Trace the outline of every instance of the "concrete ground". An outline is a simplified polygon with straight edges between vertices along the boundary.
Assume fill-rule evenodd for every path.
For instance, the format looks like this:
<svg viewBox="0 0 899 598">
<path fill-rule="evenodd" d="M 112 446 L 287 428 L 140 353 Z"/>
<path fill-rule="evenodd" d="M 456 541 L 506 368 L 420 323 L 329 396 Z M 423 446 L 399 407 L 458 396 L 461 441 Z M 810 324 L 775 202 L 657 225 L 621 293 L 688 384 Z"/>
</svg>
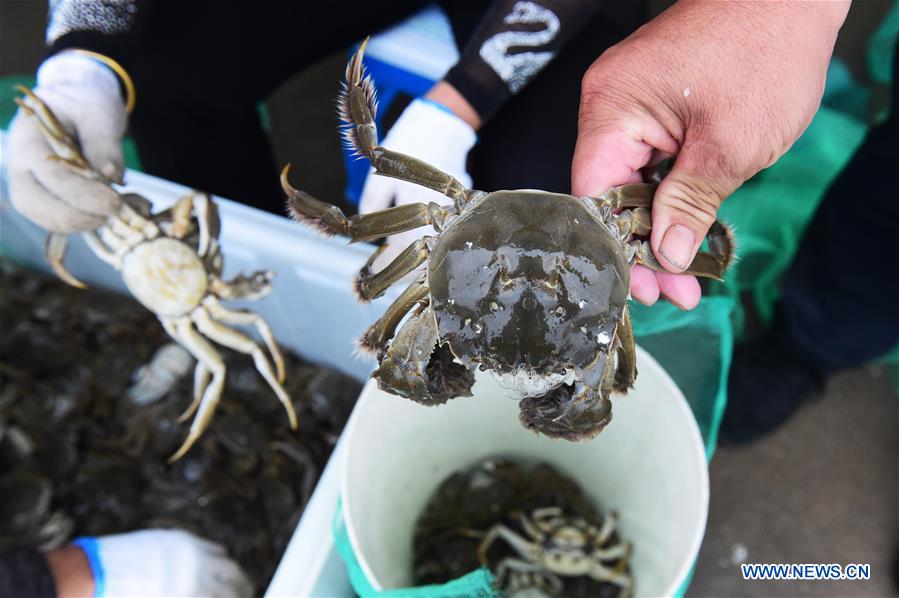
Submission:
<svg viewBox="0 0 899 598">
<path fill-rule="evenodd" d="M 889 570 L 899 543 L 899 401 L 885 372 L 877 368 L 864 368 L 837 376 L 820 399 L 807 405 L 782 430 L 754 445 L 739 449 L 719 448 L 711 464 L 711 503 L 708 527 L 689 596 L 875 596 L 898 595 Z M 323 198 L 341 197 L 343 178 L 334 126 L 333 97 L 337 79 L 341 76 L 343 56 L 335 56 L 289 82 L 269 102 L 275 152 L 281 162 L 314 163 L 303 182 L 308 191 Z M 33 72 L 39 60 L 46 4 L 35 0 L 0 0 L 0 75 Z M 741 579 L 738 564 L 743 563 L 870 563 L 872 579 L 866 582 L 748 582 Z M 862 82 L 863 48 L 859 40 L 864 40 L 890 5 L 889 0 L 856 1 L 836 48 Z"/>
</svg>

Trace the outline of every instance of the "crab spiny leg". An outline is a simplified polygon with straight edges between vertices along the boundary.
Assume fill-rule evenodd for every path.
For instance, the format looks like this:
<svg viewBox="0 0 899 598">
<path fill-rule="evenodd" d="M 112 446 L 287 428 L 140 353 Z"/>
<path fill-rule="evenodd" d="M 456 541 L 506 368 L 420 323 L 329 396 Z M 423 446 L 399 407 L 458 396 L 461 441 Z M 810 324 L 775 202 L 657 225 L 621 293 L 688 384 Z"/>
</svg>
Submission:
<svg viewBox="0 0 899 598">
<path fill-rule="evenodd" d="M 212 380 L 205 389 L 197 409 L 197 414 L 191 424 L 187 437 L 182 445 L 167 461 L 171 463 L 181 458 L 195 443 L 203 433 L 211 420 L 220 399 L 224 385 L 226 368 L 223 361 L 213 346 L 194 330 L 188 318 L 180 318 L 173 321 L 161 320 L 164 327 L 171 336 L 183 346 L 212 373 Z"/>
<path fill-rule="evenodd" d="M 208 296 L 202 301 L 212 317 L 226 323 L 242 325 L 253 325 L 264 341 L 270 353 L 276 369 L 278 382 L 283 384 L 285 377 L 285 367 L 283 357 L 270 327 L 264 318 L 258 314 L 245 310 L 234 310 L 226 308 L 214 296 Z"/>
<path fill-rule="evenodd" d="M 734 260 L 736 253 L 735 238 L 731 229 L 725 224 L 719 221 L 714 221 L 707 235 L 711 252 L 698 252 L 691 263 L 682 273 L 686 274 L 713 279 L 722 280 L 726 270 Z M 635 256 L 637 262 L 651 269 L 662 272 L 667 271 L 658 261 L 655 257 L 648 241 L 635 240 L 630 243 L 635 249 Z"/>
<path fill-rule="evenodd" d="M 389 264 L 383 270 L 373 274 L 371 268 L 375 257 L 384 249 L 385 245 L 375 252 L 358 274 L 355 285 L 356 295 L 362 301 L 369 301 L 381 296 L 391 285 L 401 279 L 427 261 L 430 252 L 427 242 L 428 236 L 415 241 L 404 250 Z"/>
<path fill-rule="evenodd" d="M 102 260 L 117 269 L 121 268 L 121 258 L 101 240 L 96 231 L 88 231 L 81 234 L 89 248 Z"/>
<path fill-rule="evenodd" d="M 429 225 L 438 229 L 442 228 L 448 217 L 457 213 L 453 206 L 444 206 L 434 203 L 413 203 L 367 214 L 348 217 L 336 206 L 318 200 L 306 193 L 292 187 L 287 178 L 290 166 L 286 165 L 281 174 L 282 187 L 288 198 L 288 210 L 294 219 L 317 229 L 320 233 L 330 236 L 336 234 L 347 236 L 354 242 L 371 240 Z"/>
<path fill-rule="evenodd" d="M 193 195 L 192 193 L 178 199 L 174 205 L 169 208 L 168 213 L 171 219 L 171 236 L 175 238 L 182 239 L 190 232 L 191 226 L 191 215 L 193 208 Z"/>
<path fill-rule="evenodd" d="M 598 197 L 593 200 L 600 205 L 607 205 L 612 209 L 643 207 L 647 208 L 651 207 L 655 191 L 658 185 L 654 183 L 633 183 L 611 188 Z"/>
<path fill-rule="evenodd" d="M 276 374 L 264 353 L 259 346 L 248 337 L 213 320 L 205 307 L 199 306 L 191 314 L 191 318 L 196 325 L 199 331 L 212 340 L 227 347 L 252 356 L 257 369 L 275 393 L 287 413 L 291 429 L 295 430 L 297 426 L 297 418 L 289 396 L 278 380 Z"/>
<path fill-rule="evenodd" d="M 197 361 L 194 372 L 193 398 L 191 403 L 188 407 L 176 420 L 179 423 L 183 423 L 193 416 L 200 404 L 204 393 L 209 383 L 212 372 L 200 361 Z"/>
<path fill-rule="evenodd" d="M 532 520 L 524 513 L 522 513 L 519 520 L 522 527 L 526 533 L 530 536 L 532 540 L 537 541 L 541 540 L 542 534 Z"/>
<path fill-rule="evenodd" d="M 375 118 L 377 107 L 376 91 L 370 76 L 366 76 L 363 64 L 363 56 L 367 43 L 367 38 L 349 61 L 346 71 L 346 80 L 338 100 L 339 113 L 343 124 L 343 134 L 346 145 L 357 153 L 368 157 L 377 174 L 411 182 L 437 191 L 451 198 L 458 205 L 466 203 L 472 196 L 472 192 L 466 189 L 457 179 L 418 159 L 379 146 Z"/>
<path fill-rule="evenodd" d="M 110 182 L 109 178 L 104 176 L 92 167 L 84 157 L 75 139 L 71 136 L 42 99 L 26 87 L 19 85 L 15 88 L 25 95 L 25 99 L 19 98 L 13 98 L 16 103 L 32 120 L 39 129 L 54 153 L 49 158 L 62 162 L 73 171 L 88 179 Z"/>
<path fill-rule="evenodd" d="M 593 562 L 591 565 L 590 577 L 598 581 L 604 581 L 616 584 L 624 588 L 629 588 L 632 583 L 630 576 L 623 572 L 624 568 L 620 563 L 613 568 L 610 568 L 598 562 Z"/>
<path fill-rule="evenodd" d="M 195 212 L 199 231 L 199 236 L 197 248 L 197 252 L 200 257 L 205 256 L 209 251 L 211 239 L 211 229 L 215 218 L 217 221 L 217 214 L 210 209 L 210 202 L 208 194 L 197 192 L 191 193 L 193 211 Z"/>
<path fill-rule="evenodd" d="M 615 335 L 618 341 L 617 356 L 617 363 L 613 388 L 614 391 L 623 393 L 632 388 L 637 375 L 636 360 L 636 348 L 632 324 L 627 305 L 625 305 L 621 321 L 616 328 Z"/>
<path fill-rule="evenodd" d="M 483 564 L 487 565 L 487 554 L 490 547 L 496 539 L 501 538 L 522 557 L 527 558 L 533 558 L 537 550 L 537 544 L 529 542 L 506 526 L 502 524 L 495 524 L 488 532 L 478 547 L 478 555 L 479 561 Z"/>
<path fill-rule="evenodd" d="M 620 214 L 613 215 L 609 218 L 617 226 L 620 239 L 625 240 L 634 235 L 647 236 L 651 231 L 651 213 L 648 208 L 623 209 Z"/>
<path fill-rule="evenodd" d="M 241 299 L 255 300 L 264 297 L 271 291 L 275 272 L 269 271 L 256 271 L 248 275 L 241 274 L 226 282 L 217 276 L 210 276 L 210 288 L 217 297 L 228 300 Z"/>
<path fill-rule="evenodd" d="M 68 236 L 63 234 L 51 233 L 46 237 L 45 248 L 45 258 L 59 278 L 71 286 L 82 289 L 88 286 L 78 279 L 67 270 L 64 264 L 68 243 Z"/>
<path fill-rule="evenodd" d="M 627 556 L 630 552 L 630 546 L 626 543 L 620 543 L 607 548 L 596 548 L 591 555 L 596 559 L 604 561 L 621 558 Z"/>
<path fill-rule="evenodd" d="M 418 304 L 423 306 L 427 304 L 429 289 L 424 280 L 423 276 L 411 283 L 395 301 L 390 305 L 382 316 L 370 326 L 359 340 L 358 345 L 361 350 L 374 353 L 380 359 L 388 341 L 394 334 L 396 328 L 404 317 L 414 305 Z"/>
</svg>

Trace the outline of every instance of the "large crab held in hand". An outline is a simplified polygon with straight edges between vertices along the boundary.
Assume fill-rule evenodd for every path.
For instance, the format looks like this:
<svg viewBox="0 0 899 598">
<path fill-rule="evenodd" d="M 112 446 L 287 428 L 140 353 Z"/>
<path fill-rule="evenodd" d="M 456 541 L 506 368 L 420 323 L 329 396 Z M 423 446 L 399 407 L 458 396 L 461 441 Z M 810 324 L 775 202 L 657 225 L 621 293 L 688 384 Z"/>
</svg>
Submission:
<svg viewBox="0 0 899 598">
<path fill-rule="evenodd" d="M 662 271 L 646 239 L 651 229 L 650 209 L 656 184 L 632 184 L 614 188 L 598 197 L 580 197 L 534 190 L 481 191 L 465 189 L 456 179 L 419 160 L 379 146 L 374 118 L 377 104 L 372 79 L 363 74 L 364 42 L 348 64 L 340 105 L 346 143 L 371 161 L 375 174 L 397 178 L 441 192 L 452 200 L 452 205 L 412 204 L 347 218 L 340 209 L 289 186 L 286 167 L 281 178 L 292 216 L 326 233 L 346 235 L 353 241 L 366 241 L 429 225 L 437 233 L 414 242 L 378 273 L 371 272 L 376 252 L 359 273 L 355 288 L 360 299 L 368 302 L 424 264 L 428 266 L 360 339 L 360 346 L 375 353 L 380 365 L 373 375 L 383 390 L 432 406 L 456 397 L 470 395 L 474 368 L 491 372 L 506 389 L 520 397 L 520 420 L 524 426 L 552 437 L 577 440 L 595 437 L 611 419 L 610 393 L 628 391 L 636 377 L 634 337 L 628 310 L 631 265 L 640 264 Z M 709 252 L 699 253 L 686 273 L 720 279 L 733 256 L 733 238 L 727 226 L 716 222 L 708 235 Z"/>
<path fill-rule="evenodd" d="M 220 224 L 216 205 L 205 193 L 192 193 L 180 199 L 170 209 L 151 215 L 149 200 L 134 194 L 122 194 L 120 207 L 99 229 L 83 233 L 84 240 L 95 254 L 121 272 L 126 287 L 141 304 L 156 314 L 166 331 L 197 359 L 194 378 L 194 400 L 178 421 L 185 421 L 196 413 L 185 441 L 169 461 L 174 461 L 184 455 L 199 438 L 211 420 L 224 388 L 226 368 L 220 355 L 207 339 L 253 357 L 257 369 L 268 383 L 287 412 L 291 427 L 296 430 L 296 417 L 290 398 L 282 385 L 285 376 L 283 359 L 270 328 L 262 317 L 250 311 L 225 308 L 220 300 L 261 298 L 271 290 L 272 273 L 264 271 L 226 281 L 222 278 L 223 260 L 218 241 Z M 33 119 L 55 154 L 48 158 L 58 160 L 82 176 L 112 184 L 109 180 L 91 166 L 83 156 L 78 145 L 39 97 L 26 88 L 21 88 L 26 98 L 16 100 L 22 110 Z M 46 246 L 46 258 L 60 278 L 74 286 L 85 287 L 63 266 L 68 237 L 64 235 L 50 234 Z M 263 339 L 271 356 L 271 361 L 254 341 L 225 324 L 253 325 Z"/>
</svg>

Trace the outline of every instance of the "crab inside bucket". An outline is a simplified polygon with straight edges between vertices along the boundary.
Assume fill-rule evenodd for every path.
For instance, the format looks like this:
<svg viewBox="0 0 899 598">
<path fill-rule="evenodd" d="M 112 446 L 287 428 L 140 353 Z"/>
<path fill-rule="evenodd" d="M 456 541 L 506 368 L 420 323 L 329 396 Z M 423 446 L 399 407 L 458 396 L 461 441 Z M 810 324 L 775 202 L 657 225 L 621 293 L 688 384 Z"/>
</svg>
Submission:
<svg viewBox="0 0 899 598">
<path fill-rule="evenodd" d="M 342 481 L 343 515 L 352 549 L 368 581 L 378 590 L 412 586 L 412 539 L 415 522 L 438 485 L 449 475 L 495 455 L 529 462 L 545 461 L 576 480 L 604 513 L 612 509 L 619 514 L 618 533 L 633 546 L 631 563 L 636 595 L 674 595 L 686 579 L 699 550 L 706 523 L 709 487 L 705 449 L 696 422 L 684 397 L 662 368 L 645 352 L 638 349 L 638 379 L 627 396 L 613 396 L 613 420 L 594 440 L 578 443 L 549 439 L 524 429 L 518 421 L 518 407 L 489 376 L 479 375 L 471 397 L 457 398 L 440 407 L 428 407 L 382 392 L 371 379 L 361 395 L 348 430 L 346 458 Z"/>
</svg>

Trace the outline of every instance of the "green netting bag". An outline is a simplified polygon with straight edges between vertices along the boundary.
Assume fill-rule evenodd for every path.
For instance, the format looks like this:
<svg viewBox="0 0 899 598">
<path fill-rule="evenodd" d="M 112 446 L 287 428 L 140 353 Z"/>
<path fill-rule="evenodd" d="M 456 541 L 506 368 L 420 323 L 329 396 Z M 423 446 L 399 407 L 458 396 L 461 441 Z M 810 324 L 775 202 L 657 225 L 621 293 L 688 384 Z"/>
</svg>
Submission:
<svg viewBox="0 0 899 598">
<path fill-rule="evenodd" d="M 332 523 L 333 534 L 337 551 L 346 565 L 350 582 L 355 592 L 364 598 L 375 596 L 389 598 L 489 598 L 494 595 L 493 588 L 494 577 L 488 569 L 481 568 L 446 583 L 408 588 L 378 591 L 370 584 L 354 554 L 342 517 L 342 502 L 338 500 L 336 513 Z"/>
</svg>

